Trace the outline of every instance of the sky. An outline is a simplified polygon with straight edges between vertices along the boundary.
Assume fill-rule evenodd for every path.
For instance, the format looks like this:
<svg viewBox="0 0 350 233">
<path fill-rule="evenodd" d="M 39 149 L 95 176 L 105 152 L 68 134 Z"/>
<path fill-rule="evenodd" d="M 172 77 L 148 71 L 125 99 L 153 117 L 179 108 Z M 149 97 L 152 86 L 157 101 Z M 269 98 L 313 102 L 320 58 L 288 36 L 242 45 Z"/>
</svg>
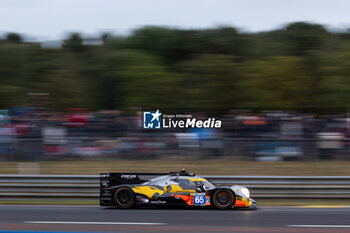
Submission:
<svg viewBox="0 0 350 233">
<path fill-rule="evenodd" d="M 282 27 L 290 22 L 304 21 L 322 24 L 334 30 L 339 30 L 350 28 L 350 0 L 0 0 L 0 34 L 15 32 L 23 34 L 27 39 L 43 41 L 48 40 L 56 40 L 64 38 L 71 32 L 79 32 L 89 36 L 96 35 L 103 32 L 111 32 L 118 35 L 124 35 L 130 33 L 134 29 L 146 25 L 168 26 L 180 28 L 205 28 L 223 25 L 235 27 L 243 31 L 253 32 L 270 30 Z"/>
</svg>

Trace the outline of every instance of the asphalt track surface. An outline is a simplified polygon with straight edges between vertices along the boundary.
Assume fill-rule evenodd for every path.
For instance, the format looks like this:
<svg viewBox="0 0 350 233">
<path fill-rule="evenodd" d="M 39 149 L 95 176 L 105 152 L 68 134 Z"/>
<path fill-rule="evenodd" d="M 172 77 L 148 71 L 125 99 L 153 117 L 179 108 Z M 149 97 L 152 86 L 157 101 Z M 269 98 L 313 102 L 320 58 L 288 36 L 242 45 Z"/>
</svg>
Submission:
<svg viewBox="0 0 350 233">
<path fill-rule="evenodd" d="M 319 233 L 326 232 L 350 232 L 350 207 L 332 208 L 286 207 L 261 207 L 257 210 L 231 210 L 227 211 L 213 210 L 187 209 L 135 209 L 125 210 L 106 208 L 102 208 L 97 206 L 22 206 L 0 205 L 0 233 L 9 232 L 129 232 L 239 232 L 315 232 Z"/>
</svg>

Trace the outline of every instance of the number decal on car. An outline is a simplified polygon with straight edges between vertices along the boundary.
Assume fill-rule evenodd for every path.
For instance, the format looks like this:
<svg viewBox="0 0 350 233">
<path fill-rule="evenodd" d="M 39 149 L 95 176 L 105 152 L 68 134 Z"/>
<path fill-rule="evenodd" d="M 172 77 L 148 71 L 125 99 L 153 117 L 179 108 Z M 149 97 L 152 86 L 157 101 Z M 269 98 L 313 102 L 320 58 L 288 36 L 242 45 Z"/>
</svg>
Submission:
<svg viewBox="0 0 350 233">
<path fill-rule="evenodd" d="M 201 195 L 195 194 L 194 197 L 194 205 L 205 205 L 205 195 Z"/>
</svg>

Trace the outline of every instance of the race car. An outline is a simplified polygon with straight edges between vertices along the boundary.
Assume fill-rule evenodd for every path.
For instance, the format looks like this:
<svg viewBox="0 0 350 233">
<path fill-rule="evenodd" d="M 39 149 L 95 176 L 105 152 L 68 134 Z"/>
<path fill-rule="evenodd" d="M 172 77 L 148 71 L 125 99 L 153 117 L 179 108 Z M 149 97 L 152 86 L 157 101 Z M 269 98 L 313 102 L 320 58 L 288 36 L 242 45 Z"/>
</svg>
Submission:
<svg viewBox="0 0 350 233">
<path fill-rule="evenodd" d="M 214 208 L 223 210 L 237 208 L 243 208 L 256 209 L 256 202 L 250 196 L 249 190 L 246 187 L 234 185 L 230 186 L 218 186 L 207 180 L 194 174 L 182 170 L 181 172 L 159 173 L 104 173 L 100 174 L 100 206 L 113 206 L 124 209 L 131 208 L 137 206 L 148 206 L 146 205 L 161 206 L 214 207 Z"/>
</svg>

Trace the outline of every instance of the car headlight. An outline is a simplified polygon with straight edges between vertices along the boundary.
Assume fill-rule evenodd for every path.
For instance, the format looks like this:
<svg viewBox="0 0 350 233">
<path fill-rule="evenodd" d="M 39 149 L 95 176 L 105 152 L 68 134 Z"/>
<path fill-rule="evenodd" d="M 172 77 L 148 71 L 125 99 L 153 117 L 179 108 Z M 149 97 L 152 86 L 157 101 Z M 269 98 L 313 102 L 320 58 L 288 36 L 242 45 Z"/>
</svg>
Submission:
<svg viewBox="0 0 350 233">
<path fill-rule="evenodd" d="M 248 199 L 250 197 L 250 193 L 248 189 L 246 187 L 242 187 L 240 190 L 242 194 L 244 194 Z"/>
</svg>

